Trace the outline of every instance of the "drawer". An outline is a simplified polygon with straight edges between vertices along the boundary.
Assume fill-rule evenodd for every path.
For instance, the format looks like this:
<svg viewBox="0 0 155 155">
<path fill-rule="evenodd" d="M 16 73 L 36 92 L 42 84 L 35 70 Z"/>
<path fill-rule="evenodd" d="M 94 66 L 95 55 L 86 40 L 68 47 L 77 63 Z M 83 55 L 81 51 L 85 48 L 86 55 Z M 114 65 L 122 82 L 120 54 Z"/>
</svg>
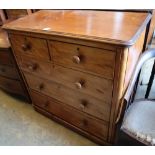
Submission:
<svg viewBox="0 0 155 155">
<path fill-rule="evenodd" d="M 112 80 L 110 80 L 102 78 L 89 74 L 71 69 L 66 68 L 61 66 L 55 65 L 53 67 L 53 64 L 42 62 L 35 59 L 31 60 L 29 58 L 25 57 L 21 59 L 23 60 L 22 61 L 21 66 L 23 70 L 28 72 L 33 73 L 38 76 L 57 82 L 66 86 L 77 91 L 93 96 L 110 104 L 111 103 L 112 93 Z"/>
<path fill-rule="evenodd" d="M 21 61 L 18 62 L 20 62 L 20 66 L 23 71 L 26 71 L 31 73 L 36 74 L 42 77 L 45 77 L 46 74 L 46 77 L 49 76 L 48 78 L 50 78 L 51 68 L 53 67 L 51 63 L 42 61 L 35 59 L 31 59 L 28 57 L 21 57 Z"/>
<path fill-rule="evenodd" d="M 12 54 L 10 53 L 9 49 L 7 50 L 0 50 L 0 64 L 8 65 L 12 65 L 10 66 L 14 65 L 14 62 Z"/>
<path fill-rule="evenodd" d="M 9 78 L 15 79 L 19 79 L 19 76 L 17 71 L 16 68 L 4 65 L 0 65 L 0 75 L 5 76 Z"/>
<path fill-rule="evenodd" d="M 10 37 L 12 45 L 13 48 L 16 55 L 20 54 L 24 55 L 28 55 L 32 57 L 34 57 L 45 60 L 50 60 L 50 56 L 49 56 L 47 44 L 46 40 L 38 38 L 29 37 L 20 35 L 12 35 L 11 33 Z"/>
<path fill-rule="evenodd" d="M 23 89 L 20 83 L 20 81 L 14 80 L 13 80 L 6 78 L 0 76 L 0 87 L 5 90 L 12 93 L 17 94 L 25 95 L 24 94 Z"/>
<path fill-rule="evenodd" d="M 66 43 L 54 41 L 49 41 L 48 43 L 50 51 L 51 56 L 52 55 L 54 63 L 59 64 L 60 64 L 67 67 L 72 68 L 78 69 L 83 71 L 93 73 L 109 79 L 113 79 L 114 70 L 115 60 L 115 52 L 109 51 L 107 50 L 90 47 L 73 44 Z"/>
<path fill-rule="evenodd" d="M 106 121 L 109 121 L 110 111 L 110 104 L 107 103 L 103 101 L 97 99 L 86 94 L 75 91 L 62 85 L 55 82 L 46 80 L 38 77 L 37 76 L 33 76 L 25 73 L 24 75 L 25 75 L 27 82 L 30 88 L 44 94 L 52 97 L 58 100 L 75 108 L 82 111 L 99 118 Z"/>
<path fill-rule="evenodd" d="M 105 140 L 107 139 L 108 131 L 108 123 L 105 122 L 94 118 L 84 113 L 71 108 L 71 107 L 65 105 L 52 98 L 39 94 L 34 91 L 31 91 L 31 93 L 33 104 L 34 104 L 42 108 L 56 116 L 71 124 L 88 132 L 100 138 Z"/>
</svg>

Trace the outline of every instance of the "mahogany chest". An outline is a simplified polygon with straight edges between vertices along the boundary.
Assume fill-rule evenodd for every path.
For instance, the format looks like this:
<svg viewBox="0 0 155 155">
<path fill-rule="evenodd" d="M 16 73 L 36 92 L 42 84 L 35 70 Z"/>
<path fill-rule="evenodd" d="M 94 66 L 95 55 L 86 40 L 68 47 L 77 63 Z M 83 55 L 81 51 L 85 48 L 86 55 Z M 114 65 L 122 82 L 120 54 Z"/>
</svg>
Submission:
<svg viewBox="0 0 155 155">
<path fill-rule="evenodd" d="M 146 29 L 151 17 L 149 13 L 122 12 L 74 10 L 69 11 L 67 10 L 41 10 L 27 17 L 24 17 L 3 26 L 4 29 L 8 32 L 15 58 L 24 78 L 35 109 L 41 113 L 63 124 L 100 144 L 110 144 L 114 143 L 116 121 L 119 115 L 121 108 L 121 100 L 126 89 L 135 66 L 143 48 Z"/>
<path fill-rule="evenodd" d="M 28 100 L 29 100 L 29 98 L 24 84 L 23 79 L 22 79 L 20 74 L 18 68 L 11 50 L 10 45 L 8 38 L 8 36 L 6 32 L 0 28 L 0 88 L 7 92 L 14 94 L 19 95 L 23 97 Z"/>
</svg>

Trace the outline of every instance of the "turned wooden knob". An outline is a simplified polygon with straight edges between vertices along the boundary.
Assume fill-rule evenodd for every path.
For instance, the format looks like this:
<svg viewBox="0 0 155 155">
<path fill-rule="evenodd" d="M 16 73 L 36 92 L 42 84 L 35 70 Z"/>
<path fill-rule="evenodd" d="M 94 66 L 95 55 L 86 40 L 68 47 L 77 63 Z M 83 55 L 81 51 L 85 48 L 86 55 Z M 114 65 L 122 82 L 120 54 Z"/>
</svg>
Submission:
<svg viewBox="0 0 155 155">
<path fill-rule="evenodd" d="M 75 82 L 75 84 L 76 88 L 80 89 L 84 86 L 85 82 L 85 80 L 81 80 L 77 82 Z"/>
<path fill-rule="evenodd" d="M 81 89 L 82 87 L 82 83 L 80 82 L 76 82 L 75 85 L 78 89 Z"/>
<path fill-rule="evenodd" d="M 47 108 L 49 105 L 49 101 L 47 101 L 46 103 L 45 101 L 44 108 Z"/>
<path fill-rule="evenodd" d="M 88 102 L 86 100 L 82 100 L 82 102 L 80 103 L 80 107 L 83 111 L 87 106 Z"/>
<path fill-rule="evenodd" d="M 32 64 L 34 65 L 30 65 L 28 66 L 29 70 L 33 71 L 36 70 L 38 65 L 36 64 Z"/>
<path fill-rule="evenodd" d="M 23 46 L 22 47 L 23 51 L 26 51 L 31 49 L 31 48 L 30 44 L 26 43 L 25 43 L 21 45 Z"/>
<path fill-rule="evenodd" d="M 42 90 L 44 88 L 44 84 L 42 82 L 37 88 L 40 90 Z"/>
<path fill-rule="evenodd" d="M 82 119 L 81 125 L 83 126 L 87 126 L 88 125 L 88 121 L 84 119 L 83 121 Z"/>
<path fill-rule="evenodd" d="M 77 64 L 81 63 L 79 62 L 81 61 L 79 56 L 73 56 L 73 62 Z"/>
</svg>

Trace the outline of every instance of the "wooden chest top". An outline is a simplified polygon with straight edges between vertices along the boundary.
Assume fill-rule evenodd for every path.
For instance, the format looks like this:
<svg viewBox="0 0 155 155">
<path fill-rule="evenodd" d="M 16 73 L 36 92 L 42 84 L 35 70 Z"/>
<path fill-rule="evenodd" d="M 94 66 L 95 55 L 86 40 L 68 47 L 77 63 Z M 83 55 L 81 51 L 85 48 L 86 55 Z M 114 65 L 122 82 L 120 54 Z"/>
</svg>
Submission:
<svg viewBox="0 0 155 155">
<path fill-rule="evenodd" d="M 3 30 L 0 28 L 0 48 L 9 48 L 10 46 L 10 45 L 7 33 Z"/>
<path fill-rule="evenodd" d="M 134 44 L 143 30 L 146 26 L 152 15 L 147 13 L 125 12 L 121 12 L 99 11 L 91 11 L 87 10 L 83 11 L 77 10 L 42 10 L 33 14 L 19 19 L 10 23 L 4 25 L 3 27 L 8 30 L 15 30 L 27 32 L 30 32 L 46 34 L 61 35 L 73 38 L 77 38 L 81 39 L 92 40 L 102 42 L 128 46 Z"/>
</svg>

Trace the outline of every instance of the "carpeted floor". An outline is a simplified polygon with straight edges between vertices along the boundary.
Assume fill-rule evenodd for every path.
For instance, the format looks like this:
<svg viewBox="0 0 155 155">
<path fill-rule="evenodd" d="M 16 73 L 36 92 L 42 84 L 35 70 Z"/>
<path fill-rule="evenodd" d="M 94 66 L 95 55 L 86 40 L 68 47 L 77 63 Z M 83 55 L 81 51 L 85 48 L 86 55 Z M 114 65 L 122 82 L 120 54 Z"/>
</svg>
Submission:
<svg viewBox="0 0 155 155">
<path fill-rule="evenodd" d="M 28 104 L 25 102 L 14 98 L 0 90 L 0 145 L 38 145 L 49 145 L 82 145 L 96 145 L 96 144 L 68 129 L 49 119 L 40 114 L 33 109 L 32 105 Z"/>
</svg>

